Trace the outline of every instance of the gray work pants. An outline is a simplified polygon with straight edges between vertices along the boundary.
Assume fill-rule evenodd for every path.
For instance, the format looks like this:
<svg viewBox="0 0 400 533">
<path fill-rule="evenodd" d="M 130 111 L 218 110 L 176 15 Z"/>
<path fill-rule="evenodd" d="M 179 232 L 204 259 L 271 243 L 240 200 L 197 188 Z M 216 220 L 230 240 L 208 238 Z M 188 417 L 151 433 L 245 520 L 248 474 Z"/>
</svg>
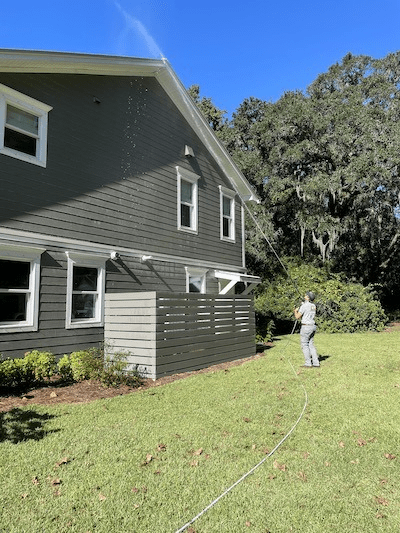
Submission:
<svg viewBox="0 0 400 533">
<path fill-rule="evenodd" d="M 314 337 L 316 330 L 316 325 L 302 325 L 300 331 L 300 337 L 301 347 L 304 355 L 305 361 L 305 366 L 320 366 L 317 351 L 314 344 Z"/>
</svg>

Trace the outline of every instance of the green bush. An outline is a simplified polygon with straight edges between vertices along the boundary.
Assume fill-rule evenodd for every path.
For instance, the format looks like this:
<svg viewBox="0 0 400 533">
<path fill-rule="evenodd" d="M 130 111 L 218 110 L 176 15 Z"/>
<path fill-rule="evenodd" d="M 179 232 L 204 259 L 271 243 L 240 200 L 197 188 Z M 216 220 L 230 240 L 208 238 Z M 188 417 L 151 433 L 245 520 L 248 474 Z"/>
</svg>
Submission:
<svg viewBox="0 0 400 533">
<path fill-rule="evenodd" d="M 332 332 L 381 331 L 387 322 L 387 318 L 376 294 L 371 287 L 365 287 L 360 284 L 346 281 L 340 274 L 330 274 L 327 268 L 317 267 L 292 260 L 286 262 L 291 279 L 285 274 L 280 274 L 273 281 L 266 280 L 257 289 L 255 300 L 255 309 L 258 316 L 258 323 L 267 322 L 272 323 L 278 330 L 282 329 L 282 324 L 294 323 L 293 309 L 301 304 L 301 299 L 307 290 L 312 290 L 316 295 L 317 314 L 316 321 L 319 331 Z"/>
<path fill-rule="evenodd" d="M 62 356 L 56 365 L 55 356 L 49 352 L 42 352 L 35 350 L 26 353 L 24 358 L 7 359 L 0 362 L 0 386 L 10 387 L 14 386 L 29 385 L 49 378 L 57 371 L 63 381 L 82 381 L 88 379 L 96 379 L 106 386 L 118 386 L 122 384 L 137 385 L 141 383 L 141 379 L 137 370 L 127 370 L 128 365 L 127 360 L 128 354 L 118 353 L 111 356 L 105 356 L 103 347 L 78 351 Z"/>
<path fill-rule="evenodd" d="M 24 358 L 6 359 L 0 363 L 0 385 L 8 387 L 14 386 L 27 385 L 50 378 L 54 374 L 55 368 L 55 356 L 49 352 L 42 352 L 35 350 L 25 354 Z"/>
<path fill-rule="evenodd" d="M 127 358 L 129 354 L 120 353 L 114 353 L 112 356 L 106 355 L 103 368 L 98 378 L 106 386 L 117 386 L 121 384 L 134 385 L 139 385 L 141 382 L 141 378 L 136 368 L 133 370 L 127 370 L 128 365 Z"/>
<path fill-rule="evenodd" d="M 63 379 L 71 379 L 75 381 L 82 381 L 88 379 L 96 379 L 106 386 L 117 386 L 123 384 L 135 385 L 140 383 L 141 379 L 137 370 L 127 370 L 128 365 L 127 360 L 127 354 L 119 353 L 109 356 L 105 356 L 104 352 L 104 348 L 92 348 L 71 353 L 70 356 L 65 355 L 58 361 L 58 370 Z"/>
<path fill-rule="evenodd" d="M 57 364 L 57 370 L 62 379 L 66 381 L 69 381 L 73 379 L 73 375 L 72 373 L 70 357 L 66 354 L 61 358 L 60 358 Z"/>
<path fill-rule="evenodd" d="M 26 381 L 26 373 L 24 361 L 21 357 L 16 359 L 9 359 L 3 360 L 0 364 L 0 384 L 5 387 L 18 386 Z"/>
<path fill-rule="evenodd" d="M 41 381 L 45 379 L 49 379 L 53 375 L 56 368 L 55 357 L 52 353 L 48 352 L 43 352 L 36 350 L 26 353 L 23 360 L 24 362 L 27 381 L 31 380 L 36 381 Z"/>
<path fill-rule="evenodd" d="M 103 355 L 100 349 L 94 348 L 90 348 L 90 349 L 73 352 L 70 356 L 70 362 L 73 381 L 80 381 L 88 379 L 96 379 L 103 366 Z"/>
</svg>

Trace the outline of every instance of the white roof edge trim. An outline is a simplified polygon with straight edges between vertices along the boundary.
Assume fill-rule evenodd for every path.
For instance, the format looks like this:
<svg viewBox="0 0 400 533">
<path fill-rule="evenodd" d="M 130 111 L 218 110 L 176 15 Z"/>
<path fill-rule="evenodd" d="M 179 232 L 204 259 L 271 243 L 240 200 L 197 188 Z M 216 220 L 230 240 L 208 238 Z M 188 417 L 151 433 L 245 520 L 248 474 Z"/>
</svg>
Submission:
<svg viewBox="0 0 400 533">
<path fill-rule="evenodd" d="M 219 139 L 212 130 L 183 85 L 169 63 L 166 59 L 150 59 L 121 56 L 102 55 L 62 52 L 0 49 L 0 72 L 68 73 L 81 74 L 131 76 L 146 76 L 155 77 L 172 100 L 189 124 L 195 131 L 227 178 L 236 192 L 244 202 L 260 202 L 254 190 L 238 168 Z"/>
</svg>

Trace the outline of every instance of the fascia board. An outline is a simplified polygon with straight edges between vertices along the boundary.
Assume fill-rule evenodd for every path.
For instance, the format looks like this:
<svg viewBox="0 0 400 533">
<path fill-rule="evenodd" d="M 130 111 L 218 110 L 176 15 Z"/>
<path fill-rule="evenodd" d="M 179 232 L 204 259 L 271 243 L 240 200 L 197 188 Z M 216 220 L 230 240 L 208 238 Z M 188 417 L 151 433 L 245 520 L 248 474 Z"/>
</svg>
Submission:
<svg viewBox="0 0 400 533">
<path fill-rule="evenodd" d="M 127 76 L 148 76 L 156 78 L 166 92 L 192 128 L 193 128 L 229 181 L 235 191 L 243 201 L 250 201 L 259 203 L 259 199 L 250 185 L 233 161 L 225 148 L 211 129 L 167 60 L 148 59 L 117 56 L 56 52 L 2 49 L 0 53 L 0 72 L 14 72 L 57 73 Z"/>
</svg>

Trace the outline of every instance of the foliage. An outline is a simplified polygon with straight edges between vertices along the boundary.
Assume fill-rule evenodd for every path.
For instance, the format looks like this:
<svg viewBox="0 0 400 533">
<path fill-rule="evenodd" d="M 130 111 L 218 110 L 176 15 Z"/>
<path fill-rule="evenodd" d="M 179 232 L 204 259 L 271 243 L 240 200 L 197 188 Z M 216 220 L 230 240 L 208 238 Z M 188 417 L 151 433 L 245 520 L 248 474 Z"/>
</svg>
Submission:
<svg viewBox="0 0 400 533">
<path fill-rule="evenodd" d="M 98 379 L 103 385 L 116 387 L 122 384 L 126 384 L 135 385 L 140 383 L 141 379 L 136 369 L 132 370 L 128 370 L 128 365 L 127 358 L 129 354 L 117 353 L 111 356 L 104 353 L 104 347 L 99 348 L 92 348 L 71 353 L 70 356 L 65 355 L 60 360 L 58 366 L 60 374 L 66 378 L 76 381 L 81 381 L 87 379 Z"/>
<path fill-rule="evenodd" d="M 103 366 L 103 355 L 102 351 L 95 348 L 88 349 L 70 353 L 70 362 L 72 377 L 74 381 L 81 381 L 97 377 Z"/>
<path fill-rule="evenodd" d="M 69 355 L 65 354 L 59 360 L 57 364 L 58 373 L 64 381 L 68 381 L 73 380 L 73 375 L 71 367 L 71 363 Z"/>
<path fill-rule="evenodd" d="M 276 325 L 280 325 L 294 321 L 293 310 L 300 305 L 301 298 L 307 290 L 312 290 L 316 295 L 317 314 L 316 322 L 320 331 L 331 332 L 381 331 L 388 320 L 380 303 L 371 287 L 364 287 L 360 284 L 348 281 L 338 274 L 330 273 L 327 267 L 317 267 L 300 261 L 296 262 L 286 260 L 289 277 L 284 273 L 279 274 L 272 280 L 266 280 L 258 287 L 255 302 L 256 313 L 262 317 L 257 320 L 261 323 L 271 322 Z M 263 332 L 258 332 L 262 336 Z"/>
<path fill-rule="evenodd" d="M 16 385 L 19 385 L 26 382 L 26 374 L 24 360 L 22 359 L 11 359 L 7 358 L 0 363 L 0 383 L 2 386 L 9 387 Z"/>
<path fill-rule="evenodd" d="M 53 355 L 51 352 L 42 352 L 38 350 L 34 350 L 26 353 L 23 360 L 24 361 L 25 369 L 26 374 L 28 374 L 33 377 L 33 381 L 41 381 L 50 378 L 54 373 L 56 366 L 54 353 Z"/>
<path fill-rule="evenodd" d="M 43 352 L 34 350 L 25 354 L 24 358 L 20 358 L 12 359 L 8 358 L 0 362 L 0 384 L 7 387 L 16 386 L 20 386 L 21 384 L 30 385 L 36 382 L 41 382 L 46 379 L 50 378 L 53 374 L 55 369 L 55 356 L 49 352 Z"/>
<path fill-rule="evenodd" d="M 80 381 L 88 379 L 98 379 L 103 385 L 116 387 L 122 384 L 128 384 L 134 386 L 140 384 L 141 379 L 137 369 L 129 370 L 127 360 L 128 354 L 118 353 L 111 356 L 105 356 L 103 347 L 73 352 L 69 355 L 65 354 L 56 365 L 53 353 L 35 350 L 26 353 L 24 358 L 7 359 L 0 362 L 0 385 L 4 387 L 17 387 L 36 384 L 50 378 L 57 371 L 62 381 Z"/>
<path fill-rule="evenodd" d="M 188 93 L 195 103 L 203 115 L 205 119 L 209 125 L 211 129 L 217 132 L 221 131 L 227 125 L 227 119 L 223 116 L 226 114 L 226 110 L 221 110 L 217 108 L 209 97 L 200 97 L 200 89 L 199 85 L 193 85 L 188 88 Z"/>
</svg>

